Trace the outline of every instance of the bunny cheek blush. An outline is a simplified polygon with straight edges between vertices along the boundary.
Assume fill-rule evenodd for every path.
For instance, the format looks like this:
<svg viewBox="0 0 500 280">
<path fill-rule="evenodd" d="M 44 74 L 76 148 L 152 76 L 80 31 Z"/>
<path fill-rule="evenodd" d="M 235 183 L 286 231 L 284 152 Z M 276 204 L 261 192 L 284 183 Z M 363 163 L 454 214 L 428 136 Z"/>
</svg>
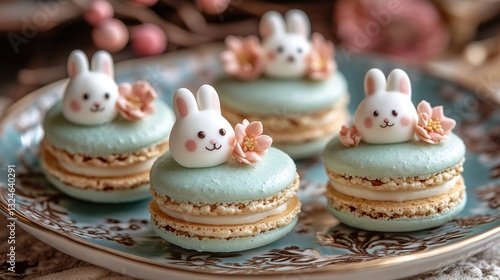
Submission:
<svg viewBox="0 0 500 280">
<path fill-rule="evenodd" d="M 217 252 L 229 252 L 247 250 L 265 245 L 277 240 L 291 231 L 296 224 L 300 210 L 300 203 L 296 194 L 299 187 L 299 179 L 294 161 L 285 153 L 271 146 L 272 140 L 268 135 L 262 135 L 263 128 L 261 123 L 244 120 L 233 129 L 221 114 L 218 96 L 213 87 L 204 84 L 196 93 L 196 98 L 189 90 L 181 88 L 175 92 L 173 101 L 176 120 L 170 137 L 171 151 L 162 156 L 154 163 L 150 173 L 152 200 L 149 207 L 153 229 L 157 235 L 172 244 L 191 250 Z"/>
<path fill-rule="evenodd" d="M 329 140 L 347 120 L 348 89 L 346 81 L 342 73 L 336 69 L 333 44 L 318 33 L 311 34 L 309 19 L 305 13 L 299 10 L 291 10 L 283 16 L 275 11 L 267 12 L 262 18 L 259 26 L 261 42 L 255 35 L 245 38 L 230 36 L 226 38 L 227 49 L 220 55 L 228 76 L 217 81 L 214 85 L 220 95 L 223 114 L 233 126 L 244 119 L 261 121 L 266 128 L 265 132 L 273 138 L 273 145 L 289 154 L 293 159 L 303 159 L 319 154 Z"/>
<path fill-rule="evenodd" d="M 365 76 L 365 97 L 356 110 L 354 123 L 352 127 L 343 126 L 338 137 L 332 139 L 323 152 L 323 156 L 329 179 L 326 193 L 328 210 L 340 221 L 350 226 L 372 231 L 401 232 L 419 230 L 439 226 L 451 220 L 459 214 L 466 202 L 466 196 L 464 179 L 461 175 L 466 150 L 463 141 L 451 131 L 455 125 L 455 121 L 444 116 L 442 107 L 432 107 L 425 101 L 420 102 L 416 109 L 410 100 L 411 92 L 410 80 L 404 71 L 396 68 L 390 73 L 386 83 L 384 74 L 379 69 L 371 69 Z"/>
<path fill-rule="evenodd" d="M 168 139 L 174 120 L 174 113 L 163 103 L 154 99 L 154 90 L 144 82 L 119 87 L 114 81 L 112 57 L 107 53 L 99 50 L 93 57 L 90 66 L 84 53 L 80 51 L 75 51 L 69 56 L 68 65 L 69 79 L 62 101 L 54 105 L 46 114 L 43 126 L 45 134 L 41 146 L 42 167 L 47 178 L 56 188 L 72 197 L 93 202 L 108 203 L 119 203 L 140 200 L 150 197 L 149 186 L 149 171 L 154 161 L 162 154 L 168 150 Z M 145 104 L 137 104 L 135 100 L 142 100 Z M 143 112 L 133 108 L 145 108 Z"/>
</svg>

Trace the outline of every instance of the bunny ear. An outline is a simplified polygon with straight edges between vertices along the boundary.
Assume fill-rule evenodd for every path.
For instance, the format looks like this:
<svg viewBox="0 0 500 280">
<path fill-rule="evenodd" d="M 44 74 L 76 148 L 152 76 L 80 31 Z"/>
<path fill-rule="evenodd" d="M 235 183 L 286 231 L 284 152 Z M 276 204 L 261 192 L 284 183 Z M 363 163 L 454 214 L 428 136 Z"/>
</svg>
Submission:
<svg viewBox="0 0 500 280">
<path fill-rule="evenodd" d="M 295 9 L 293 9 L 289 11 L 285 15 L 287 27 L 288 32 L 292 33 L 296 33 L 308 38 L 310 34 L 310 23 L 308 17 L 303 11 Z"/>
<path fill-rule="evenodd" d="M 83 73 L 88 71 L 88 60 L 86 56 L 83 51 L 79 50 L 74 50 L 70 55 L 68 59 L 67 65 L 67 69 L 69 77 L 72 78 L 79 74 Z"/>
<path fill-rule="evenodd" d="M 100 50 L 93 55 L 91 62 L 91 70 L 97 72 L 101 72 L 106 74 L 113 78 L 114 78 L 114 71 L 113 60 L 111 56 L 108 52 L 101 50 Z"/>
<path fill-rule="evenodd" d="M 387 91 L 393 91 L 400 92 L 404 94 L 409 95 L 411 98 L 411 85 L 410 80 L 406 72 L 400 69 L 395 69 L 390 72 L 388 79 Z"/>
<path fill-rule="evenodd" d="M 218 95 L 215 89 L 211 86 L 207 84 L 205 84 L 200 87 L 197 93 L 197 97 L 198 105 L 200 111 L 205 110 L 215 110 L 219 112 L 220 114 L 221 110 L 220 107 L 220 103 Z"/>
<path fill-rule="evenodd" d="M 285 33 L 285 25 L 283 17 L 277 12 L 275 11 L 269 11 L 264 14 L 260 22 L 259 26 L 260 34 L 263 39 L 266 39 L 271 36 L 275 34 L 281 34 Z"/>
<path fill-rule="evenodd" d="M 381 91 L 385 91 L 386 89 L 386 81 L 385 76 L 382 71 L 376 68 L 372 68 L 366 73 L 364 83 L 365 91 L 365 95 L 368 96 L 373 94 L 376 92 Z"/>
<path fill-rule="evenodd" d="M 184 88 L 180 88 L 175 91 L 173 98 L 173 105 L 175 114 L 177 119 L 183 118 L 193 113 L 198 111 L 196 100 L 193 94 L 188 89 Z"/>
</svg>

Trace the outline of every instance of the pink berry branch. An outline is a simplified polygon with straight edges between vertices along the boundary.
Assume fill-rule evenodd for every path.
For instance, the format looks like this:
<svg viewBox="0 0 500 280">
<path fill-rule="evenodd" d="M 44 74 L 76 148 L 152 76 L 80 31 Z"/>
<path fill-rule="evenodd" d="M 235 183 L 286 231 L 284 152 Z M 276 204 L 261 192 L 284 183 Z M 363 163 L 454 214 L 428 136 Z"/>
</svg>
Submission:
<svg viewBox="0 0 500 280">
<path fill-rule="evenodd" d="M 109 0 L 93 0 L 90 4 L 74 0 L 84 11 L 84 19 L 93 26 L 92 37 L 93 42 L 98 48 L 113 52 L 121 50 L 130 40 L 132 48 L 138 56 L 156 55 L 164 52 L 167 46 L 167 39 L 173 45 L 189 47 L 216 40 L 220 40 L 230 34 L 247 34 L 256 33 L 257 19 L 253 18 L 230 23 L 208 23 L 203 14 L 212 15 L 220 15 L 229 8 L 231 3 L 241 5 L 243 1 L 217 0 L 195 0 L 195 2 L 172 0 L 162 0 L 163 3 L 175 9 L 177 15 L 187 29 L 181 27 L 165 19 L 150 8 L 153 5 L 157 4 L 158 0 L 131 0 L 127 1 Z M 124 22 L 116 18 L 115 14 L 121 18 L 132 19 L 142 23 L 136 26 L 126 26 Z M 265 13 L 266 7 L 260 7 L 261 13 Z M 255 8 L 248 14 L 255 14 Z M 249 5 L 242 5 L 248 9 Z"/>
</svg>

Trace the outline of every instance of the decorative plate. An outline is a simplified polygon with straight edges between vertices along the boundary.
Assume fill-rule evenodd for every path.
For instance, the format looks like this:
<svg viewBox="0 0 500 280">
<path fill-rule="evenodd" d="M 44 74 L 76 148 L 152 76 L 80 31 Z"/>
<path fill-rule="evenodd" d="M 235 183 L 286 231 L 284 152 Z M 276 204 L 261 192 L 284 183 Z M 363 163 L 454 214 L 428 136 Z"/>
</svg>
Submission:
<svg viewBox="0 0 500 280">
<path fill-rule="evenodd" d="M 233 277 L 238 278 L 258 275 L 263 279 L 278 277 L 317 279 L 323 278 L 348 279 L 367 277 L 372 279 L 405 277 L 440 267 L 478 252 L 498 242 L 500 237 L 500 112 L 469 90 L 456 84 L 392 62 L 367 56 L 347 57 L 340 52 L 337 57 L 339 67 L 347 77 L 351 94 L 351 112 L 363 96 L 363 75 L 370 67 L 377 67 L 386 72 L 395 67 L 405 68 L 411 77 L 415 101 L 425 99 L 434 104 L 444 104 L 446 114 L 459 122 L 455 130 L 465 141 L 468 151 L 463 175 L 466 181 L 468 200 L 465 210 L 454 220 L 438 228 L 408 233 L 382 233 L 359 230 L 341 224 L 327 213 L 322 195 L 327 179 L 320 157 L 297 163 L 302 180 L 299 196 L 303 204 L 299 222 L 292 232 L 280 240 L 261 248 L 237 253 L 202 253 L 181 249 L 155 236 L 149 224 L 148 201 L 117 205 L 88 203 L 67 197 L 51 187 L 41 174 L 38 158 L 38 145 L 43 136 L 41 124 L 45 113 L 61 96 L 66 81 L 54 83 L 27 96 L 12 107 L 0 124 L 0 177 L 0 207 L 4 214 L 16 218 L 18 223 L 43 241 L 66 253 L 89 262 L 132 276 L 143 278 L 164 278 L 172 275 L 180 279 Z M 169 103 L 175 88 L 182 86 L 194 89 L 204 83 L 209 83 L 222 75 L 221 65 L 217 62 L 217 54 L 221 49 L 220 44 L 158 57 L 117 64 L 118 82 L 146 79 L 162 93 L 162 98 Z M 8 186 L 15 184 L 15 192 Z"/>
</svg>

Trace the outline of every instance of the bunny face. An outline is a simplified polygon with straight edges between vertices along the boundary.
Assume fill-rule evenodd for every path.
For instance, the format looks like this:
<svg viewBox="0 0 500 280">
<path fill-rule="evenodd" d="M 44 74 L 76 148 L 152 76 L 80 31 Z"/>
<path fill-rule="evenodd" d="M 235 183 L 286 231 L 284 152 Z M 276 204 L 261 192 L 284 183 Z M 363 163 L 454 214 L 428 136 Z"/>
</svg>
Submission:
<svg viewBox="0 0 500 280">
<path fill-rule="evenodd" d="M 384 74 L 379 69 L 372 69 L 366 74 L 365 81 L 365 90 L 366 96 L 359 105 L 355 113 L 354 122 L 357 129 L 361 134 L 362 140 L 368 143 L 381 144 L 395 143 L 409 141 L 414 137 L 417 120 L 417 112 L 411 100 L 411 87 L 409 78 L 405 72 L 399 69 L 394 69 L 389 75 L 386 88 L 386 82 Z"/>
<path fill-rule="evenodd" d="M 226 162 L 231 158 L 231 154 L 235 141 L 235 134 L 233 129 L 229 122 L 221 115 L 219 98 L 214 88 L 208 85 L 204 85 L 197 91 L 197 101 L 189 89 L 181 88 L 176 91 L 173 98 L 173 105 L 176 116 L 176 121 L 172 129 L 169 142 L 171 154 L 174 160 L 184 167 L 193 168 L 198 168 L 215 166 Z"/>
<path fill-rule="evenodd" d="M 284 19 L 279 13 L 272 11 L 266 13 L 262 18 L 260 25 L 260 33 L 263 40 L 262 45 L 266 55 L 264 71 L 266 75 L 273 77 L 290 78 L 295 78 L 304 76 L 307 70 L 307 64 L 306 59 L 311 49 L 310 36 L 310 25 L 306 14 L 299 10 L 291 10 L 285 15 L 286 21 L 286 29 Z"/>
<path fill-rule="evenodd" d="M 71 122 L 82 125 L 97 125 L 111 121 L 117 116 L 116 103 L 119 94 L 118 87 L 113 78 L 113 62 L 109 53 L 102 51 L 97 52 L 92 59 L 92 68 L 89 72 L 87 58 L 82 51 L 77 50 L 72 52 L 69 58 L 67 67 L 70 79 L 64 94 L 62 112 L 64 117 Z"/>
</svg>

